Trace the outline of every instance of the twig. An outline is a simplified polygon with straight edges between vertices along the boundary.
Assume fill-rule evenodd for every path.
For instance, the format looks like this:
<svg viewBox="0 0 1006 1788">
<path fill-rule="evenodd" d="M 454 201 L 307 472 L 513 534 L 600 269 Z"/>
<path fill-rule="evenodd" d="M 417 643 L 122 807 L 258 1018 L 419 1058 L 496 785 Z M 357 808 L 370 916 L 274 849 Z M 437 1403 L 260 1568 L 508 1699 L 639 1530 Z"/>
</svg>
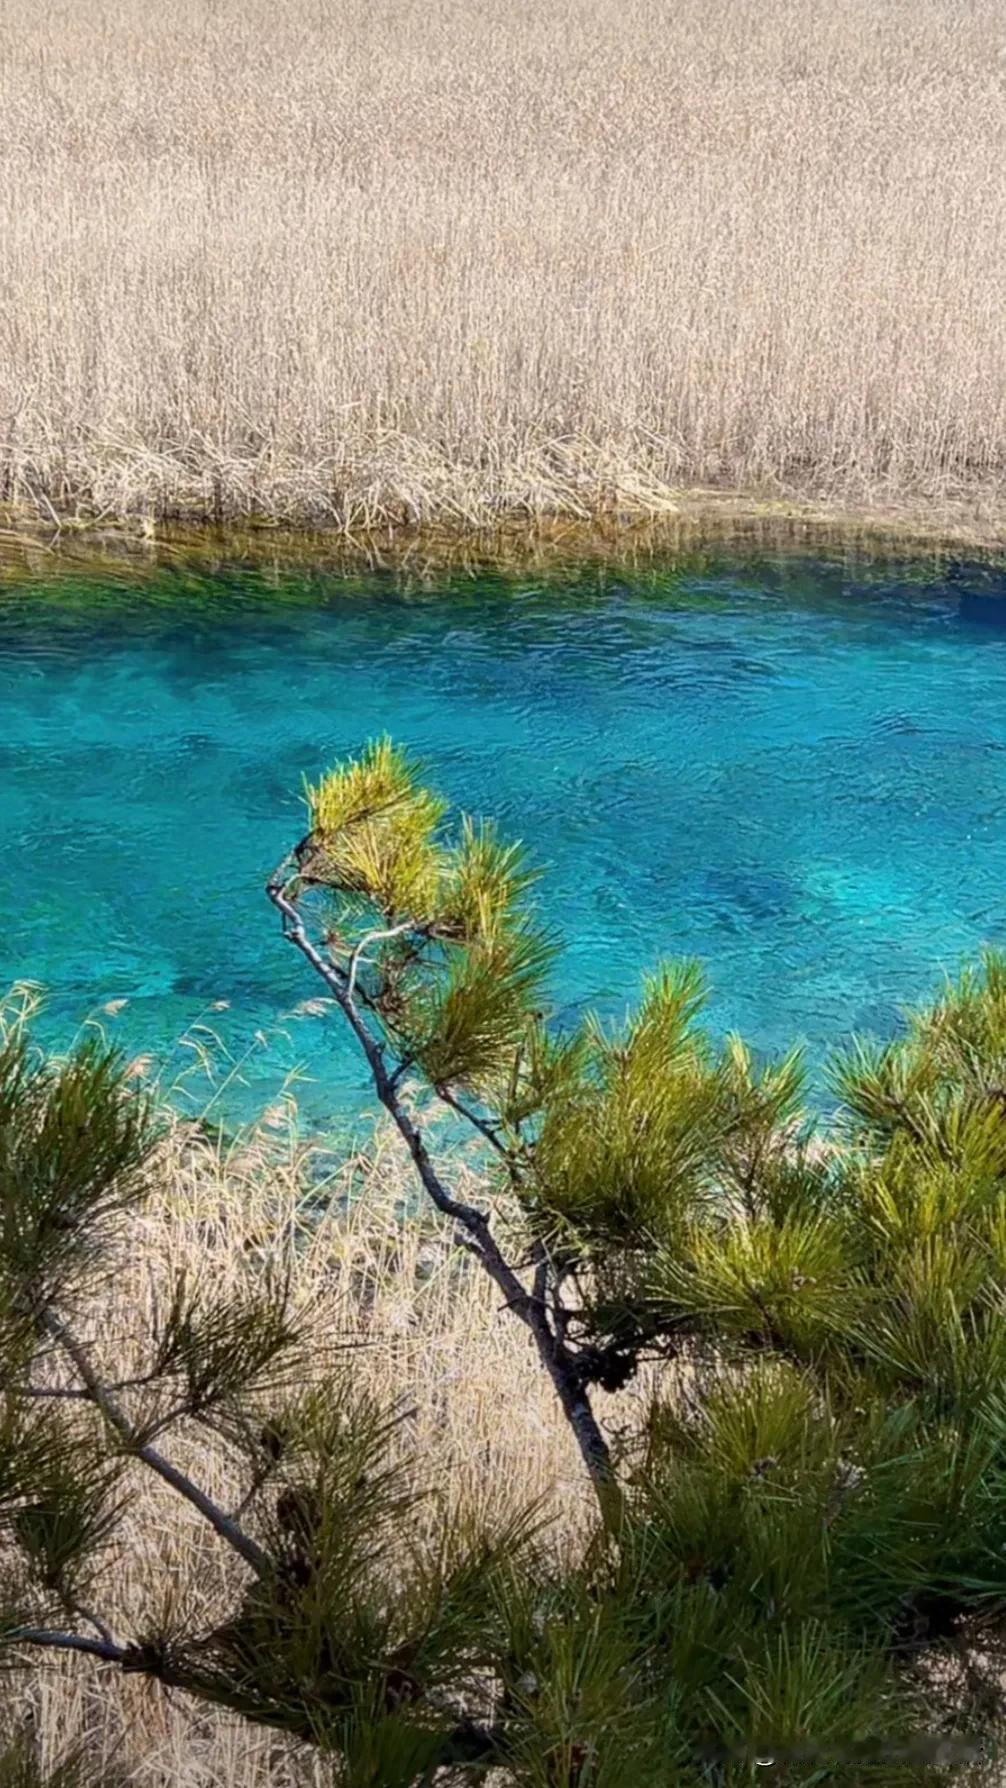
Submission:
<svg viewBox="0 0 1006 1788">
<path fill-rule="evenodd" d="M 437 1085 L 434 1089 L 439 1100 L 464 1119 L 484 1137 L 501 1157 L 511 1165 L 513 1160 L 513 1153 L 501 1140 L 494 1126 L 453 1094 L 449 1088 Z"/>
<path fill-rule="evenodd" d="M 128 1648 L 119 1645 L 109 1639 L 92 1639 L 82 1635 L 37 1629 L 23 1628 L 16 1630 L 7 1636 L 7 1642 L 72 1651 L 99 1658 L 103 1661 L 124 1664 L 130 1655 Z"/>
<path fill-rule="evenodd" d="M 109 1644 L 115 1643 L 112 1631 L 106 1623 L 97 1613 L 81 1603 L 71 1603 L 68 1608 L 69 1612 L 77 1614 L 97 1632 L 102 1641 Z"/>
<path fill-rule="evenodd" d="M 55 1399 L 93 1401 L 90 1391 L 80 1386 L 51 1386 L 19 1385 L 16 1391 L 16 1396 L 37 1399 Z M 122 1391 L 145 1387 L 155 1382 L 158 1375 L 153 1372 L 134 1377 L 110 1382 L 103 1387 L 108 1394 L 116 1394 Z"/>
<path fill-rule="evenodd" d="M 372 931 L 360 939 L 351 953 L 346 978 L 346 994 L 349 1000 L 354 999 L 357 972 L 364 950 L 373 944 L 393 939 L 415 929 L 412 921 L 406 921 L 389 929 Z"/>
<path fill-rule="evenodd" d="M 23 1627 L 3 1635 L 2 1643 L 29 1646 L 79 1654 L 118 1666 L 124 1672 L 140 1674 L 151 1677 L 167 1686 L 199 1693 L 199 1685 L 182 1670 L 171 1665 L 158 1649 L 131 1644 L 121 1645 L 110 1639 L 94 1639 L 80 1634 L 44 1629 Z"/>
</svg>

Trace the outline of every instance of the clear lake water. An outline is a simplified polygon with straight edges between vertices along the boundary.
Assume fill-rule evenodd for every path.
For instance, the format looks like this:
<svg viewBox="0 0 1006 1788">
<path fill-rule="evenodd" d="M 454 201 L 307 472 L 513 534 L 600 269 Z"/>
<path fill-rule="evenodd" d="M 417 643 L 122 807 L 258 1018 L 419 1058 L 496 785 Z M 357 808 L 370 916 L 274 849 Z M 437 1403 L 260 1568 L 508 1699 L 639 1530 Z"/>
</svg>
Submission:
<svg viewBox="0 0 1006 1788">
<path fill-rule="evenodd" d="M 987 566 L 722 552 L 627 572 L 575 568 L 551 580 L 487 573 L 408 591 L 394 577 L 350 578 L 321 570 L 277 575 L 241 566 L 10 576 L 0 586 L 0 986 L 29 977 L 49 990 L 42 1034 L 62 1047 L 89 1016 L 173 1083 L 208 1026 L 245 1065 L 217 1102 L 234 1119 L 262 1108 L 297 1063 L 308 1073 L 297 1094 L 307 1124 L 337 1128 L 370 1108 L 364 1074 L 336 1019 L 296 1009 L 324 992 L 280 937 L 262 882 L 302 828 L 301 781 L 385 730 L 412 749 L 457 808 L 494 816 L 545 871 L 538 902 L 566 946 L 554 973 L 553 1012 L 565 1024 L 590 1006 L 616 1019 L 637 994 L 641 973 L 663 956 L 698 956 L 708 970 L 710 1028 L 739 1031 L 762 1052 L 804 1041 L 818 1098 L 828 1051 L 854 1033 L 890 1036 L 903 1009 L 985 944 L 1006 945 L 1006 575 Z"/>
</svg>

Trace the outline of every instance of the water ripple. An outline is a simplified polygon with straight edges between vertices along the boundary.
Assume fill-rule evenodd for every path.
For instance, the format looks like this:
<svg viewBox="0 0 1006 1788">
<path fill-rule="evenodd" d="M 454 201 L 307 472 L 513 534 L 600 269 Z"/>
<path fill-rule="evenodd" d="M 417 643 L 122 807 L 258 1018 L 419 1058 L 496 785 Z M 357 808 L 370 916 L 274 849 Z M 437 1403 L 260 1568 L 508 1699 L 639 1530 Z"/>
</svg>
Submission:
<svg viewBox="0 0 1006 1788">
<path fill-rule="evenodd" d="M 0 602 L 0 838 L 11 872 L 0 894 L 0 982 L 35 977 L 53 989 L 52 1032 L 62 1036 L 102 1000 L 129 1000 L 108 1022 L 129 1049 L 166 1051 L 181 1027 L 213 1003 L 235 1043 L 284 1025 L 286 1061 L 308 1055 L 316 1083 L 303 1097 L 317 1117 L 358 1105 L 362 1074 L 332 1024 L 286 1017 L 312 990 L 275 937 L 260 881 L 300 826 L 299 779 L 386 728 L 426 757 L 433 777 L 466 809 L 496 814 L 549 870 L 540 899 L 569 945 L 555 981 L 555 1008 L 568 1023 L 591 1003 L 618 1015 L 634 995 L 641 972 L 661 954 L 696 954 L 708 964 L 715 1028 L 740 1028 L 763 1050 L 805 1038 L 814 1061 L 852 1028 L 890 1030 L 900 1009 L 986 940 L 1006 940 L 1006 645 L 1002 589 L 957 567 L 947 581 L 911 570 L 901 579 L 804 562 L 626 580 L 507 590 L 498 580 L 405 602 L 387 588 L 344 588 L 329 576 L 277 595 L 236 573 L 151 587 L 8 588 Z M 265 1072 L 251 1064 L 249 1102 L 265 1095 Z"/>
</svg>

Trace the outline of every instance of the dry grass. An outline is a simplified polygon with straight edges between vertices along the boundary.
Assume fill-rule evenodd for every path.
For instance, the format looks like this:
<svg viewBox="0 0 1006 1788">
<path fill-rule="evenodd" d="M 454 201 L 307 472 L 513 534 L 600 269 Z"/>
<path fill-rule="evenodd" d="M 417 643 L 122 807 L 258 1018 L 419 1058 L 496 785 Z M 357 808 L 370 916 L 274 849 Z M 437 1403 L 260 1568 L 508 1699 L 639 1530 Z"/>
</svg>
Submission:
<svg viewBox="0 0 1006 1788">
<path fill-rule="evenodd" d="M 353 1381 L 388 1405 L 400 1398 L 414 1413 L 401 1430 L 403 1448 L 425 1483 L 462 1494 L 491 1486 L 515 1504 L 540 1498 L 555 1510 L 561 1531 L 570 1534 L 590 1506 L 581 1471 L 543 1376 L 490 1283 L 417 1208 L 407 1166 L 390 1143 L 334 1173 L 327 1216 L 304 1207 L 309 1158 L 252 1137 L 223 1155 L 185 1124 L 176 1126 L 161 1156 L 157 1193 L 123 1235 L 97 1301 L 79 1321 L 93 1349 L 121 1374 L 143 1358 L 143 1341 L 181 1268 L 224 1291 L 269 1265 L 289 1268 L 324 1370 L 339 1350 L 350 1347 Z M 89 1757 L 147 1788 L 307 1788 L 326 1780 L 321 1764 L 277 1738 L 138 1680 L 72 1661 L 34 1667 L 5 1684 L 0 1730 L 33 1730 L 46 1763 L 83 1744 Z M 167 1592 L 202 1625 L 221 1618 L 234 1585 L 229 1557 L 199 1518 L 140 1469 L 115 1568 L 95 1589 L 92 1600 L 124 1638 L 143 1630 L 145 1618 L 163 1611 Z M 225 1503 L 238 1499 L 225 1450 L 202 1435 L 170 1441 L 171 1456 Z"/>
<path fill-rule="evenodd" d="M 87 515 L 249 515 L 352 524 L 432 517 L 475 523 L 504 513 L 660 511 L 681 486 L 706 485 L 880 506 L 911 497 L 1001 510 L 1006 484 L 1006 347 L 1002 295 L 1006 233 L 1006 11 L 993 0 L 603 0 L 287 0 L 281 8 L 250 0 L 5 0 L 0 28 L 0 497 Z"/>
</svg>

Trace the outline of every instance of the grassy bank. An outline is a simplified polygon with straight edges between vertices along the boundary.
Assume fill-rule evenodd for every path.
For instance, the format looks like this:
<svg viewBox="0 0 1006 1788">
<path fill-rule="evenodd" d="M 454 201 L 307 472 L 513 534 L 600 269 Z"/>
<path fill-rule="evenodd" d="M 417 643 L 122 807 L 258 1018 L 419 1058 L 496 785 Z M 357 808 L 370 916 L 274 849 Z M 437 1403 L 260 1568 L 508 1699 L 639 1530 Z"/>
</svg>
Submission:
<svg viewBox="0 0 1006 1788">
<path fill-rule="evenodd" d="M 931 506 L 845 510 L 807 503 L 762 503 L 724 497 L 682 502 L 678 515 L 647 518 L 510 517 L 479 527 L 438 522 L 347 531 L 329 526 L 296 527 L 253 520 L 217 526 L 166 519 L 142 529 L 129 519 L 54 520 L 0 505 L 0 590 L 43 585 L 83 595 L 91 584 L 151 587 L 162 580 L 219 591 L 232 579 L 251 580 L 276 600 L 308 597 L 319 580 L 336 577 L 345 588 L 391 588 L 407 594 L 544 578 L 557 589 L 619 578 L 664 584 L 670 572 L 695 576 L 762 562 L 776 575 L 805 563 L 844 568 L 855 578 L 944 579 L 951 567 L 967 565 L 969 577 L 1000 577 L 1006 558 L 1006 509 L 981 515 Z"/>
<path fill-rule="evenodd" d="M 432 521 L 470 528 L 510 515 L 640 516 L 682 507 L 682 490 L 733 491 L 838 514 L 912 515 L 939 529 L 1001 539 L 1006 499 L 1006 342 L 1000 322 L 1006 195 L 999 172 L 1006 150 L 1006 26 L 996 1 L 894 0 L 684 1 L 669 11 L 650 0 L 563 0 L 554 8 L 459 1 L 262 5 L 190 0 L 159 10 L 137 0 L 46 9 L 10 0 L 0 45 L 5 114 L 0 191 L 0 498 L 39 517 L 262 518 L 354 528 Z"/>
</svg>

